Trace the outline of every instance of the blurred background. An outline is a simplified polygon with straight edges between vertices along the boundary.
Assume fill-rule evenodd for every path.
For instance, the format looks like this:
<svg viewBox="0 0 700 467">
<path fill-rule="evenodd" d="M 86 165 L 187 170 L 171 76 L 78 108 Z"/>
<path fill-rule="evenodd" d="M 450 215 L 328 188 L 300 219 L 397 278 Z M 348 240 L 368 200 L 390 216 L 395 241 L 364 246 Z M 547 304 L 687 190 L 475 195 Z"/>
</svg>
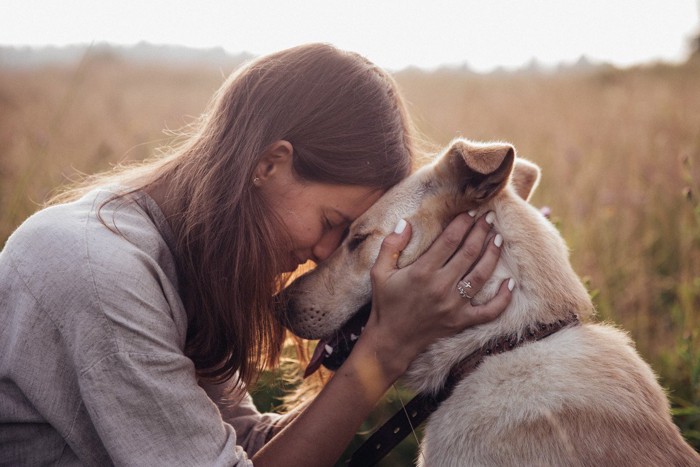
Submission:
<svg viewBox="0 0 700 467">
<path fill-rule="evenodd" d="M 696 1 L 608 0 L 472 1 L 310 1 L 297 3 L 277 1 L 124 2 L 4 0 L 0 7 L 0 248 L 20 222 L 40 207 L 57 188 L 85 174 L 105 170 L 119 163 L 143 159 L 174 140 L 173 132 L 195 120 L 226 76 L 251 57 L 307 42 L 322 41 L 361 53 L 393 73 L 425 138 L 439 147 L 458 135 L 477 140 L 506 140 L 543 168 L 543 179 L 532 203 L 547 208 L 571 248 L 572 263 L 586 283 L 598 309 L 598 319 L 611 322 L 627 330 L 668 391 L 676 423 L 696 449 L 700 448 L 700 109 L 700 4 Z M 265 375 L 254 395 L 263 410 L 277 406 L 285 387 L 274 372 Z M 397 386 L 362 429 L 370 431 L 411 395 Z M 383 465 L 409 465 L 415 456 L 415 438 L 409 438 Z"/>
</svg>

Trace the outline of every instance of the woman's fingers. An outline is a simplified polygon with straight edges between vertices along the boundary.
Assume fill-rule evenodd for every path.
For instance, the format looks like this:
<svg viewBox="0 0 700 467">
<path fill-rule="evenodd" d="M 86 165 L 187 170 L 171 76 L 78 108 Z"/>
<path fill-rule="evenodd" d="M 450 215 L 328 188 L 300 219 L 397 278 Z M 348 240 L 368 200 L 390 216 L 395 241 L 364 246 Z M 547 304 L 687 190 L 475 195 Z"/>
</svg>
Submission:
<svg viewBox="0 0 700 467">
<path fill-rule="evenodd" d="M 467 232 L 474 226 L 475 218 L 465 213 L 461 213 L 455 217 L 429 248 L 415 263 L 418 267 L 425 268 L 429 270 L 435 270 L 439 269 L 451 258 L 461 245 Z"/>
<path fill-rule="evenodd" d="M 379 277 L 384 277 L 392 271 L 397 269 L 397 262 L 401 251 L 405 248 L 409 241 L 411 236 L 411 226 L 405 220 L 401 219 L 398 223 L 393 233 L 389 234 L 382 242 L 377 258 L 371 272 L 373 280 Z"/>
<path fill-rule="evenodd" d="M 476 220 L 475 224 L 459 248 L 444 266 L 445 275 L 459 277 L 464 275 L 474 267 L 484 251 L 485 244 L 491 230 L 494 220 L 495 214 L 490 212 Z"/>
<path fill-rule="evenodd" d="M 499 260 L 503 238 L 500 234 L 490 235 L 488 230 L 490 226 L 485 219 L 481 218 L 460 249 L 453 257 L 444 268 L 444 273 L 446 277 L 456 281 L 457 290 L 462 297 L 469 300 L 480 290 L 492 274 Z M 486 246 L 483 245 L 486 238 Z"/>
<path fill-rule="evenodd" d="M 499 316 L 507 307 L 512 297 L 512 291 L 516 282 L 512 279 L 508 279 L 503 281 L 496 295 L 486 303 L 474 306 L 469 305 L 466 309 L 465 321 L 463 324 L 463 328 L 485 323 L 491 321 Z"/>
</svg>

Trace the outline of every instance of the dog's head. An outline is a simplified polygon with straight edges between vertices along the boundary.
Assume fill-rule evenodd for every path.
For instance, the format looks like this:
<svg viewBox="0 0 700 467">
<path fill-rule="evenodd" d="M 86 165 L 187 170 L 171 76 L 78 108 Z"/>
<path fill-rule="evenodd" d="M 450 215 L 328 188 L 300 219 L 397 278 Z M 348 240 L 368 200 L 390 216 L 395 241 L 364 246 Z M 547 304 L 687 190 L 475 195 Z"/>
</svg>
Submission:
<svg viewBox="0 0 700 467">
<path fill-rule="evenodd" d="M 424 167 L 391 189 L 351 225 L 347 236 L 337 250 L 314 270 L 299 278 L 286 289 L 283 295 L 287 303 L 286 324 L 298 336 L 309 339 L 326 338 L 342 327 L 357 311 L 371 300 L 370 270 L 375 261 L 383 239 L 392 232 L 399 219 L 404 218 L 412 225 L 412 238 L 399 257 L 399 266 L 403 267 L 415 261 L 432 243 L 456 214 L 478 208 L 501 192 L 509 183 L 519 196 L 526 200 L 539 179 L 539 171 L 536 166 L 516 159 L 514 147 L 504 143 L 477 143 L 458 138 L 428 166 Z"/>
</svg>

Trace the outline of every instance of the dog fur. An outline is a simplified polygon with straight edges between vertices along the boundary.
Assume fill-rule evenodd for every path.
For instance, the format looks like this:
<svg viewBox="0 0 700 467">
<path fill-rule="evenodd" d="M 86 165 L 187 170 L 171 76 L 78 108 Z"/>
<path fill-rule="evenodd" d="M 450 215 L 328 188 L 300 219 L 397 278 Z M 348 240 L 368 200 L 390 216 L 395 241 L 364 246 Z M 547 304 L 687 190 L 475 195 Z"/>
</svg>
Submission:
<svg viewBox="0 0 700 467">
<path fill-rule="evenodd" d="M 510 306 L 498 319 L 436 342 L 412 364 L 404 380 L 416 391 L 434 393 L 440 389 L 453 365 L 494 338 L 513 333 L 523 334 L 538 323 L 551 323 L 576 313 L 583 323 L 502 354 L 487 357 L 477 370 L 457 384 L 452 394 L 427 421 L 418 464 L 428 466 L 496 465 L 501 466 L 681 466 L 700 465 L 700 457 L 683 439 L 670 417 L 668 401 L 651 368 L 640 358 L 627 334 L 610 325 L 591 323 L 594 308 L 586 290 L 569 263 L 567 247 L 555 227 L 526 201 L 540 180 L 538 167 L 516 156 L 512 145 L 501 143 L 477 143 L 458 138 L 431 165 L 426 166 L 387 192 L 379 201 L 353 223 L 341 247 L 325 262 L 293 283 L 284 293 L 289 304 L 287 320 L 292 331 L 304 338 L 315 339 L 331 335 L 371 298 L 370 272 L 383 239 L 402 217 L 413 227 L 412 239 L 399 258 L 399 267 L 407 266 L 423 253 L 457 213 L 475 209 L 481 214 L 493 210 L 496 215 L 495 228 L 503 237 L 502 253 L 495 271 L 472 301 L 481 304 L 494 296 L 503 280 L 513 278 L 517 283 Z M 457 293 L 452 283 L 445 293 Z"/>
</svg>

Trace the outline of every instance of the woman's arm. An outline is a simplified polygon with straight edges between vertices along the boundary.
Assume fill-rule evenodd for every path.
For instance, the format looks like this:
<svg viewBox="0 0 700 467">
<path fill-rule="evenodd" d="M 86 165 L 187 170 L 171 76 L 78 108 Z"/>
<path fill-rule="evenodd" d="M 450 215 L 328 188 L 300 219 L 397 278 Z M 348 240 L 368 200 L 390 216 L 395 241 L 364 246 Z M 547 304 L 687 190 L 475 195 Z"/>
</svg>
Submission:
<svg viewBox="0 0 700 467">
<path fill-rule="evenodd" d="M 492 320 L 504 310 L 512 297 L 505 282 L 496 296 L 488 304 L 473 306 L 459 296 L 452 286 L 476 263 L 470 275 L 488 278 L 495 267 L 501 251 L 489 237 L 490 226 L 483 218 L 477 221 L 465 214 L 457 217 L 429 249 L 417 262 L 403 269 L 396 269 L 397 258 L 410 239 L 410 225 L 402 232 L 389 235 L 384 241 L 372 273 L 373 287 L 373 309 L 364 331 L 349 357 L 319 394 L 302 413 L 254 456 L 255 466 L 331 466 L 338 460 L 359 427 L 394 381 L 404 373 L 414 358 L 438 338 L 452 335 L 467 327 Z M 485 241 L 488 245 L 480 260 L 479 254 Z M 460 247 L 461 240 L 470 228 L 469 236 Z"/>
</svg>

